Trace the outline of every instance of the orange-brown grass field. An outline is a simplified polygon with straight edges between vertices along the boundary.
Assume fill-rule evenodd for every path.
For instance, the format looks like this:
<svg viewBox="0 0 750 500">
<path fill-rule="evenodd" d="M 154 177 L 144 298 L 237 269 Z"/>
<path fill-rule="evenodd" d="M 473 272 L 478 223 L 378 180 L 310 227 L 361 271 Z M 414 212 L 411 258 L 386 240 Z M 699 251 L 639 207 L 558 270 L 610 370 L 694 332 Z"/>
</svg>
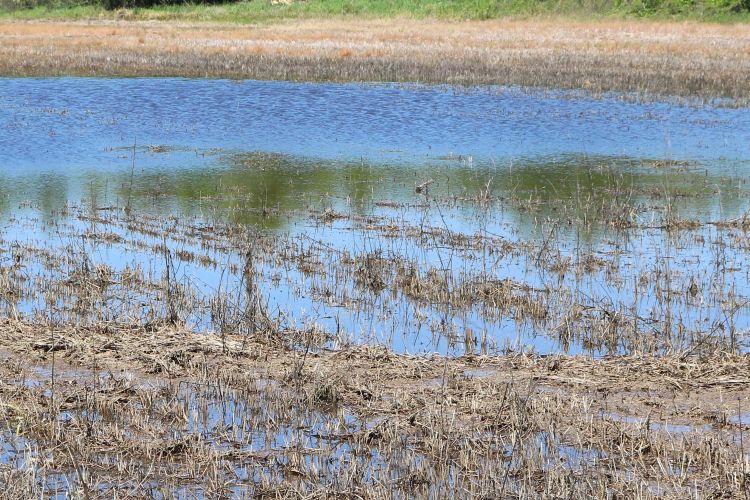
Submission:
<svg viewBox="0 0 750 500">
<path fill-rule="evenodd" d="M 384 81 L 442 83 L 461 85 L 490 84 L 632 92 L 702 98 L 717 97 L 744 99 L 750 92 L 750 28 L 746 25 L 719 25 L 688 23 L 608 21 L 508 20 L 457 22 L 430 20 L 336 20 L 288 21 L 273 25 L 251 26 L 192 24 L 156 21 L 24 22 L 12 21 L 0 23 L 0 74 L 11 76 L 83 75 L 88 76 L 178 76 L 326 81 Z"/>
</svg>

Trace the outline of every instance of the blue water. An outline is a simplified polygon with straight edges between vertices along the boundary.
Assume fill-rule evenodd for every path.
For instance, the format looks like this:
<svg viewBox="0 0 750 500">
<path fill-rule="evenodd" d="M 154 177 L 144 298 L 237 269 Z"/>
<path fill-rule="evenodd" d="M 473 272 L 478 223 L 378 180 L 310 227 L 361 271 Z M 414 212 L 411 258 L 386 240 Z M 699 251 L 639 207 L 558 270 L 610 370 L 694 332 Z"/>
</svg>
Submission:
<svg viewBox="0 0 750 500">
<path fill-rule="evenodd" d="M 667 103 L 634 104 L 615 97 L 602 99 L 574 99 L 562 94 L 495 88 L 468 91 L 400 86 L 170 79 L 99 79 L 65 78 L 57 79 L 0 79 L 0 146 L 4 152 L 3 172 L 18 175 L 46 172 L 68 175 L 87 170 L 118 171 L 131 165 L 109 149 L 140 144 L 162 144 L 190 150 L 216 148 L 244 151 L 268 151 L 327 159 L 407 160 L 419 161 L 453 153 L 473 156 L 477 160 L 502 162 L 521 157 L 579 154 L 644 158 L 682 158 L 704 162 L 745 163 L 750 155 L 750 116 L 745 109 L 678 106 Z M 166 166 L 163 161 L 153 159 L 138 166 Z M 172 167 L 187 168 L 192 161 L 186 160 Z"/>
<path fill-rule="evenodd" d="M 668 102 L 635 103 L 617 95 L 600 98 L 509 88 L 458 89 L 438 87 L 172 79 L 0 79 L 0 230 L 6 249 L 0 263 L 10 267 L 14 245 L 48 246 L 61 253 L 75 241 L 74 231 L 92 229 L 77 217 L 96 210 L 130 208 L 159 217 L 192 217 L 196 224 L 218 221 L 260 228 L 295 242 L 299 239 L 359 255 L 377 250 L 450 273 L 455 278 L 487 271 L 495 280 L 509 277 L 533 287 L 562 287 L 581 301 L 615 310 L 637 308 L 640 322 L 665 319 L 654 285 L 635 299 L 632 291 L 643 275 L 653 276 L 666 260 L 673 262 L 671 284 L 683 291 L 694 280 L 703 294 L 693 303 L 676 304 L 668 328 L 698 332 L 743 331 L 749 326 L 745 307 L 728 311 L 717 298 L 733 292 L 741 303 L 747 292 L 747 256 L 740 237 L 732 239 L 723 255 L 712 242 L 727 236 L 712 227 L 678 237 L 661 231 L 667 204 L 677 217 L 709 221 L 743 216 L 747 208 L 745 184 L 750 170 L 750 113 L 745 109 L 679 105 Z M 279 283 L 277 268 L 263 267 L 263 291 L 273 311 L 282 311 L 299 326 L 315 322 L 329 331 L 345 328 L 354 342 L 386 343 L 398 351 L 462 353 L 460 338 L 467 327 L 478 337 L 486 334 L 494 346 L 554 352 L 604 351 L 560 338 L 558 326 L 521 324 L 508 317 L 487 319 L 476 310 L 448 312 L 399 297 L 372 296 L 373 308 L 352 312 L 333 299 L 320 298 L 327 281 L 287 270 Z M 413 225 L 443 229 L 461 235 L 482 234 L 535 248 L 527 254 L 499 258 L 486 249 L 457 252 L 402 236 L 391 240 L 347 221 L 321 226 L 311 214 L 328 209 L 353 217 L 382 216 L 395 228 Z M 552 230 L 560 238 L 559 257 L 577 260 L 583 255 L 622 255 L 614 272 L 605 266 L 589 275 L 552 278 L 542 259 Z M 92 260 L 118 270 L 135 262 L 156 277 L 163 273 L 163 257 L 143 250 L 90 243 Z M 626 216 L 649 230 L 618 232 L 606 224 L 590 225 L 611 199 L 632 188 L 624 201 L 633 211 Z M 225 271 L 186 263 L 179 268 L 180 278 L 206 298 L 222 290 Z M 212 330 L 204 310 L 185 318 L 195 328 Z M 38 296 L 24 308 L 42 314 L 51 306 Z M 494 199 L 488 206 L 461 202 L 484 194 Z M 455 338 L 435 334 L 434 324 L 452 327 Z M 169 242 L 175 252 L 184 247 L 198 254 L 201 245 Z M 432 180 L 428 192 L 415 193 L 415 185 Z M 367 295 L 350 283 L 347 290 L 352 297 Z M 126 239 L 133 236 L 123 225 L 115 231 Z M 239 262 L 237 256 L 216 255 L 225 262 Z M 50 279 L 48 271 L 27 270 Z M 608 350 L 629 350 L 616 344 Z"/>
</svg>

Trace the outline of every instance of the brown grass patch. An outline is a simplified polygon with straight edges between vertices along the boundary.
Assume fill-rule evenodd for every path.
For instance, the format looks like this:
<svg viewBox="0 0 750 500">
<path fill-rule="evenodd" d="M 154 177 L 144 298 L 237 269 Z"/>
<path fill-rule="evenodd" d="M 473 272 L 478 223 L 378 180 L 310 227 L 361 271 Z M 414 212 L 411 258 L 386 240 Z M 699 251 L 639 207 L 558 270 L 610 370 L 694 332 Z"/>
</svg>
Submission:
<svg viewBox="0 0 750 500">
<path fill-rule="evenodd" d="M 0 74 L 16 76 L 27 75 L 105 75 L 180 76 L 343 81 L 411 81 L 458 84 L 494 84 L 588 89 L 592 91 L 633 91 L 662 95 L 745 98 L 750 88 L 744 75 L 750 73 L 750 32 L 742 25 L 731 26 L 683 23 L 584 22 L 530 20 L 467 22 L 418 21 L 414 20 L 372 21 L 296 21 L 261 27 L 242 27 L 141 22 L 96 22 L 90 23 L 0 22 Z"/>
</svg>

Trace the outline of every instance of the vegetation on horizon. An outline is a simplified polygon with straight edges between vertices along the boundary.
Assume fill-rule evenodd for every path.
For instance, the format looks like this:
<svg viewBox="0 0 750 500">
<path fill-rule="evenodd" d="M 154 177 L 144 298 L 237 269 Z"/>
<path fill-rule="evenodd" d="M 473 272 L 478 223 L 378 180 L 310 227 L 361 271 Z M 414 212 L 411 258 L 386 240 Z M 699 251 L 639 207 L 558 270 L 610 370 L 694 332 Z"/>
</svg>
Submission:
<svg viewBox="0 0 750 500">
<path fill-rule="evenodd" d="M 256 0 L 233 2 L 218 0 L 204 0 L 200 2 L 187 2 L 183 0 L 0 0 L 0 16 L 8 18 L 29 19 L 69 19 L 123 17 L 137 19 L 171 19 L 246 23 L 305 18 L 326 18 L 332 16 L 350 16 L 367 18 L 402 17 L 477 20 L 519 16 L 561 16 L 577 18 L 640 18 L 721 21 L 742 21 L 750 18 L 750 0 L 502 0 L 434 0 L 423 2 L 412 0 Z"/>
</svg>

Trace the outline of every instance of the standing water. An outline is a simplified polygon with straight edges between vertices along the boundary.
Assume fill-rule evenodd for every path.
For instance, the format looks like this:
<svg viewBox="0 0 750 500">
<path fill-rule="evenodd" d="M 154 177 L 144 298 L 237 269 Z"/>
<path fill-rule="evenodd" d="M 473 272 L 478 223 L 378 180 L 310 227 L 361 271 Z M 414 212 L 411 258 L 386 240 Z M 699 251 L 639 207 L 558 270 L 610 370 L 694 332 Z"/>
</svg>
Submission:
<svg viewBox="0 0 750 500">
<path fill-rule="evenodd" d="M 399 352 L 457 354 L 531 349 L 541 352 L 662 352 L 711 338 L 743 351 L 748 330 L 747 177 L 750 170 L 750 117 L 746 110 L 663 102 L 635 103 L 614 95 L 601 98 L 504 88 L 461 89 L 387 85 L 310 84 L 169 79 L 64 79 L 0 79 L 0 212 L 1 262 L 10 277 L 25 277 L 0 305 L 9 314 L 93 322 L 124 317 L 146 323 L 171 313 L 199 332 L 236 327 L 249 275 L 265 315 L 289 328 L 315 328 L 332 348 L 353 343 L 384 344 Z M 84 307 L 71 282 L 82 263 L 118 285 Z M 181 299 L 172 305 L 159 299 L 167 273 Z M 136 294 L 122 277 L 132 275 L 141 281 Z"/>
</svg>

